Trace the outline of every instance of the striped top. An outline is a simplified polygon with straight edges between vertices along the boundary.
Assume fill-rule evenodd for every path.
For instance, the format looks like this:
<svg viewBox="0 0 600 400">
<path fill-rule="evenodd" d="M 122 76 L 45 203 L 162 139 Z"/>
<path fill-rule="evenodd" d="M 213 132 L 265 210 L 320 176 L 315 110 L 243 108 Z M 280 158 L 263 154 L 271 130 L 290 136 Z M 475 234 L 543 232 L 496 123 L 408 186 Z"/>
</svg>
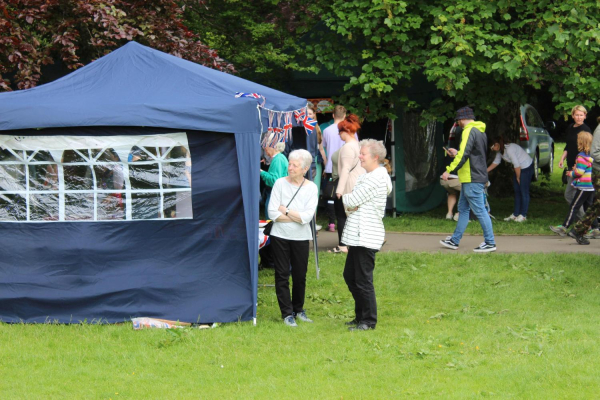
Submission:
<svg viewBox="0 0 600 400">
<path fill-rule="evenodd" d="M 392 183 L 387 171 L 384 167 L 379 167 L 373 171 L 359 176 L 352 192 L 348 194 L 344 194 L 342 198 L 347 214 L 347 219 L 343 232 L 341 242 L 349 246 L 358 246 L 378 250 L 381 248 L 385 237 L 385 232 L 382 219 L 385 214 L 385 208 L 388 196 L 392 189 Z"/>
<path fill-rule="evenodd" d="M 592 169 L 593 159 L 587 154 L 583 152 L 580 152 L 577 157 L 575 167 L 571 172 L 571 176 L 574 178 L 572 182 L 572 186 L 579 190 L 584 191 L 595 191 L 592 182 Z"/>
</svg>

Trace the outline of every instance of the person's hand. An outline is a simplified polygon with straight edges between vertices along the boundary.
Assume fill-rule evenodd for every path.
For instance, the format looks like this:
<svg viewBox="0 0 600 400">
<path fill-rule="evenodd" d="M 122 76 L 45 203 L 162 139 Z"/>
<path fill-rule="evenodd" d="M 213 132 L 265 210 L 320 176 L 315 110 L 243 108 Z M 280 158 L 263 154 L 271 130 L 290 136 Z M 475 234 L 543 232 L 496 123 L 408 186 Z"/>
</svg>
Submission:
<svg viewBox="0 0 600 400">
<path fill-rule="evenodd" d="M 449 177 L 449 173 L 446 171 L 445 170 L 441 177 L 443 180 L 447 181 Z"/>
<path fill-rule="evenodd" d="M 336 193 L 337 198 L 339 199 L 343 196 L 342 195 L 341 193 Z"/>
<path fill-rule="evenodd" d="M 558 164 L 559 168 L 561 168 L 562 170 L 563 166 L 563 160 L 560 160 Z"/>
<path fill-rule="evenodd" d="M 278 209 L 279 212 L 285 215 L 286 212 L 288 211 L 286 207 L 282 205 L 280 205 Z"/>
<path fill-rule="evenodd" d="M 455 157 L 457 155 L 458 151 L 458 150 L 453 148 L 449 148 L 448 147 L 447 152 L 450 157 Z"/>
</svg>

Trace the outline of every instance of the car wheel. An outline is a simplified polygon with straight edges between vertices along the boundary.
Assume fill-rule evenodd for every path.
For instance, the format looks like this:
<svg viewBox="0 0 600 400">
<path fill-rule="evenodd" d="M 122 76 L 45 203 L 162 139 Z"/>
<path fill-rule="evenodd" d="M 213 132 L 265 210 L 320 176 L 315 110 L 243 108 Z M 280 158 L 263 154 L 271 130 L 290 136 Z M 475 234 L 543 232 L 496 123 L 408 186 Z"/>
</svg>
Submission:
<svg viewBox="0 0 600 400">
<path fill-rule="evenodd" d="M 537 181 L 539 176 L 539 155 L 537 149 L 533 160 L 534 166 L 534 172 L 533 176 L 532 181 Z"/>
<path fill-rule="evenodd" d="M 552 175 L 554 167 L 554 148 L 551 148 L 548 165 L 544 167 L 542 167 L 542 172 Z"/>
</svg>

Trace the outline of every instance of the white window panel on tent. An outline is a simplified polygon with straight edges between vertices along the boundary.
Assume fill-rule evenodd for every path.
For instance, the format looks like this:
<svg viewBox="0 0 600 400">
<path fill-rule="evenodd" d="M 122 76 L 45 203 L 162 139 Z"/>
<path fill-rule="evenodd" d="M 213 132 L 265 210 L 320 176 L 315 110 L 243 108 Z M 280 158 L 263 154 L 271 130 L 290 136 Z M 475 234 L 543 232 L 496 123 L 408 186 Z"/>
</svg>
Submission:
<svg viewBox="0 0 600 400">
<path fill-rule="evenodd" d="M 191 159 L 187 135 L 183 133 L 152 135 L 84 136 L 18 136 L 0 135 L 0 222 L 103 221 L 119 221 L 189 219 L 193 218 L 191 194 Z"/>
</svg>

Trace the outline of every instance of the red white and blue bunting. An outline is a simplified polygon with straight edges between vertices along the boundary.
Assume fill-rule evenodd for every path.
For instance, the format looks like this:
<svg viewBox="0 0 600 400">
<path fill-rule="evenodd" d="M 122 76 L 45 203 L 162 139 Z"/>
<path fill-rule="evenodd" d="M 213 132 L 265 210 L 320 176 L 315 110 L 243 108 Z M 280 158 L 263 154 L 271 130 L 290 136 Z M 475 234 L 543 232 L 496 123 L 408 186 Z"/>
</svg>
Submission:
<svg viewBox="0 0 600 400">
<path fill-rule="evenodd" d="M 266 98 L 258 93 L 254 93 L 236 92 L 235 98 L 253 98 L 257 99 L 258 102 L 261 107 L 265 107 L 264 106 L 266 102 Z M 259 100 L 263 99 L 262 100 L 262 101 Z"/>
<path fill-rule="evenodd" d="M 307 135 L 310 135 L 314 131 L 317 121 L 308 117 L 308 112 L 307 107 L 291 111 L 278 111 L 265 108 L 266 98 L 258 93 L 254 93 L 236 92 L 235 98 L 253 98 L 257 100 L 259 109 L 268 112 L 268 127 L 261 144 L 264 147 L 273 147 L 280 142 L 287 142 L 292 134 L 292 122 L 295 117 L 296 124 L 304 126 Z"/>
</svg>

